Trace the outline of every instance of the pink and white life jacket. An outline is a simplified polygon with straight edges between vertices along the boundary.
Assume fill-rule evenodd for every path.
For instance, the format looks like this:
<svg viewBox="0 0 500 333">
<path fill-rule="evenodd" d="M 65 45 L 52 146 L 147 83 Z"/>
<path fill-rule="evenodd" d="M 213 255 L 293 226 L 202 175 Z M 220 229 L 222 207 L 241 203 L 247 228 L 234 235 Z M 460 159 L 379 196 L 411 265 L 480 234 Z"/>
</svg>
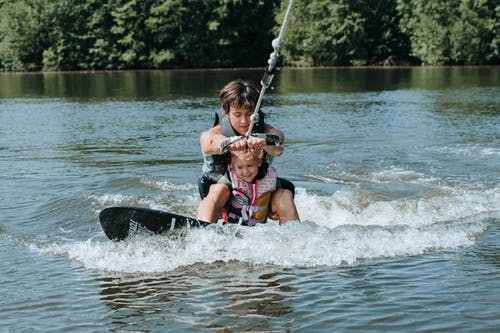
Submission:
<svg viewBox="0 0 500 333">
<path fill-rule="evenodd" d="M 276 190 L 277 175 L 275 167 L 268 166 L 266 175 L 261 179 L 257 179 L 250 183 L 237 178 L 236 173 L 230 163 L 227 175 L 231 183 L 231 195 L 228 203 L 223 211 L 223 217 L 226 222 L 231 221 L 237 221 L 241 218 L 243 224 L 253 226 L 258 223 L 265 223 L 269 212 L 269 208 L 271 197 L 271 193 Z"/>
</svg>

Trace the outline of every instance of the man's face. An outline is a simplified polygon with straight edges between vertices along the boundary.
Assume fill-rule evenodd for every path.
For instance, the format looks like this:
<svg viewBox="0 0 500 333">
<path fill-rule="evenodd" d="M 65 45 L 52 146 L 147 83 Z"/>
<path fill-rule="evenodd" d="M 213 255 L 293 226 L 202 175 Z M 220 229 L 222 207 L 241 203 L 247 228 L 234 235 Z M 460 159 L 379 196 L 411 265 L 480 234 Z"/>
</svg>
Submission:
<svg viewBox="0 0 500 333">
<path fill-rule="evenodd" d="M 249 128 L 251 122 L 250 118 L 254 112 L 251 110 L 249 110 L 232 106 L 231 105 L 228 114 L 229 119 L 231 125 L 237 134 L 241 135 L 245 135 Z"/>
</svg>

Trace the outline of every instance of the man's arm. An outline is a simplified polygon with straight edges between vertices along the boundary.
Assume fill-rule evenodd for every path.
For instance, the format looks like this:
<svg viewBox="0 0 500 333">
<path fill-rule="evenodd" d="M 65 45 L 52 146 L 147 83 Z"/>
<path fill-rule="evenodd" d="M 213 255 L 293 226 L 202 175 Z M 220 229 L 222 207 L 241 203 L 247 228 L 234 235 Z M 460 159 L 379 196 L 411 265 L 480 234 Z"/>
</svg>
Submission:
<svg viewBox="0 0 500 333">
<path fill-rule="evenodd" d="M 229 138 L 221 134 L 220 124 L 208 130 L 203 132 L 200 137 L 200 145 L 203 153 L 207 155 L 222 154 L 221 144 Z M 247 146 L 247 140 L 241 140 L 231 144 L 226 148 L 230 151 L 246 150 Z"/>
<path fill-rule="evenodd" d="M 204 154 L 209 155 L 220 154 L 220 146 L 221 142 L 228 138 L 221 134 L 220 125 L 214 127 L 203 132 L 200 137 L 200 143 L 201 149 Z"/>
</svg>

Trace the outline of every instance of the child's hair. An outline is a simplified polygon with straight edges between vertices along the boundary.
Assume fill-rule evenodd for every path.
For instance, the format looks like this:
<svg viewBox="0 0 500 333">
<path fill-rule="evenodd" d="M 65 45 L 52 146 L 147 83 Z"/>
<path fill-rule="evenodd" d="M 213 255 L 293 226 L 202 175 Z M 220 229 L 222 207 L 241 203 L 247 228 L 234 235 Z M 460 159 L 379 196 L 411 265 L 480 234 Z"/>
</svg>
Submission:
<svg viewBox="0 0 500 333">
<path fill-rule="evenodd" d="M 241 151 L 237 151 L 231 152 L 231 159 L 236 158 L 237 158 L 241 161 L 245 161 L 256 160 L 262 159 L 264 154 L 262 150 L 258 151 L 251 150 L 247 148 L 247 149 Z"/>
<path fill-rule="evenodd" d="M 254 110 L 258 100 L 259 96 L 259 91 L 254 84 L 250 81 L 246 81 L 239 79 L 232 81 L 225 85 L 220 92 L 219 95 L 223 110 L 227 113 L 229 112 L 231 106 L 242 108 L 246 110 Z"/>
</svg>

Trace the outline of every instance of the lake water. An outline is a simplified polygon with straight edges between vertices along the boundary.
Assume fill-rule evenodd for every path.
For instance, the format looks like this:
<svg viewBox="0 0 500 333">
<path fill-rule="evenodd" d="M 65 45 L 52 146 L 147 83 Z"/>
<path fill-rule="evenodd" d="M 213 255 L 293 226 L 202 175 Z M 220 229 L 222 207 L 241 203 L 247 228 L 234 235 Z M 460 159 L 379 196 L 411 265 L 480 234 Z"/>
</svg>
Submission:
<svg viewBox="0 0 500 333">
<path fill-rule="evenodd" d="M 103 72 L 91 73 L 0 74 L 0 331 L 8 332 L 497 332 L 500 322 L 500 67 L 440 68 L 426 67 L 385 69 L 344 68 L 334 69 L 284 69 L 278 74 L 264 102 L 268 122 L 286 133 L 285 153 L 274 161 L 280 175 L 297 184 L 296 202 L 302 221 L 279 226 L 273 222 L 253 228 L 226 226 L 187 230 L 170 236 L 140 236 L 124 242 L 110 242 L 99 227 L 98 212 L 111 205 L 135 205 L 195 216 L 198 203 L 196 181 L 201 172 L 199 133 L 210 126 L 218 106 L 217 91 L 229 80 L 241 77 L 259 82 L 262 70 Z"/>
</svg>

